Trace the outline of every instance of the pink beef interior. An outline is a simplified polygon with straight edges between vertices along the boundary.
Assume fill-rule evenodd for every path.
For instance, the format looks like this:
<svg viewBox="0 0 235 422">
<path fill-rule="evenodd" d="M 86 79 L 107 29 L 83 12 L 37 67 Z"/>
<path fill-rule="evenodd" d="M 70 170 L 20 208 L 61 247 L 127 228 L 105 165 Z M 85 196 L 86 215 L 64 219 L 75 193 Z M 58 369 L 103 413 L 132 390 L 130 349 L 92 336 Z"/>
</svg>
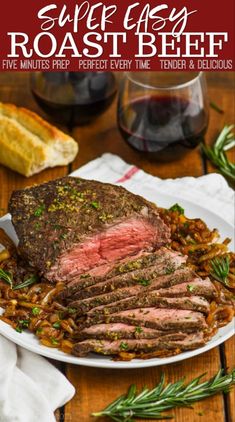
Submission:
<svg viewBox="0 0 235 422">
<path fill-rule="evenodd" d="M 110 227 L 104 232 L 94 235 L 65 254 L 60 257 L 59 275 L 63 280 L 68 273 L 70 278 L 79 274 L 86 273 L 90 269 L 96 267 L 95 275 L 102 275 L 105 265 L 115 262 L 128 256 L 131 256 L 143 250 L 152 250 L 157 244 L 158 234 L 157 227 L 153 226 L 150 222 L 140 219 L 129 219 L 128 221 L 120 223 Z"/>
</svg>

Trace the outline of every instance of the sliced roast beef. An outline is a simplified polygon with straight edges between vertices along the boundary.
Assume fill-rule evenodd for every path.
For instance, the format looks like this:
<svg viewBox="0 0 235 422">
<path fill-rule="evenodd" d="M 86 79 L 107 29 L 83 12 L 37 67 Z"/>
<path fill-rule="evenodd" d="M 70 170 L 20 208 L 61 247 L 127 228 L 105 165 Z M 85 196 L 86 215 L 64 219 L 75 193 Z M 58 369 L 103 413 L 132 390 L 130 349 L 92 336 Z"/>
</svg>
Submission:
<svg viewBox="0 0 235 422">
<path fill-rule="evenodd" d="M 184 261 L 184 257 L 178 256 L 177 259 L 172 260 L 168 259 L 163 263 L 154 265 L 145 269 L 137 270 L 121 275 L 116 276 L 109 279 L 95 284 L 80 290 L 79 284 L 71 286 L 64 290 L 59 297 L 63 299 L 73 300 L 78 299 L 84 299 L 106 293 L 112 292 L 117 289 L 123 287 L 134 286 L 137 288 L 143 286 L 157 286 L 162 287 L 171 285 L 171 283 L 176 284 L 180 281 L 181 283 L 195 278 L 195 273 L 190 269 L 185 267 L 181 270 L 175 271 L 180 268 Z"/>
<path fill-rule="evenodd" d="M 185 283 L 175 285 L 168 288 L 158 289 L 159 285 L 154 283 L 157 281 L 155 279 L 149 287 L 139 286 L 130 287 L 128 298 L 107 304 L 104 304 L 92 309 L 87 313 L 100 312 L 111 313 L 116 312 L 119 310 L 132 309 L 129 307 L 135 304 L 137 308 L 141 302 L 142 303 L 141 307 L 147 304 L 149 300 L 156 300 L 153 298 L 163 298 L 164 302 L 168 298 L 183 298 L 187 301 L 187 296 L 200 296 L 201 298 L 212 299 L 216 297 L 217 293 L 213 284 L 209 278 L 203 280 L 199 278 L 196 278 L 189 282 L 191 284 Z M 209 304 L 208 300 L 203 300 L 203 305 L 201 309 L 197 309 L 207 313 L 209 310 Z M 118 289 L 113 293 L 113 298 L 117 297 L 116 293 L 125 289 Z M 97 296 L 98 299 L 104 296 L 102 296 Z M 184 309 L 192 309 L 187 307 Z"/>
<path fill-rule="evenodd" d="M 192 310 L 198 311 L 203 313 L 208 314 L 210 310 L 210 303 L 204 298 L 199 296 L 183 297 L 171 298 L 173 297 L 158 297 L 157 291 L 153 291 L 146 294 L 142 294 L 138 296 L 134 296 L 131 298 L 124 299 L 108 305 L 100 306 L 96 308 L 91 309 L 88 313 L 88 315 L 91 315 L 103 313 L 106 315 L 125 310 L 131 309 L 148 307 L 155 306 L 161 308 L 170 308 Z M 80 314 L 83 314 L 82 310 Z"/>
<path fill-rule="evenodd" d="M 167 298 L 159 296 L 157 291 L 147 292 L 143 287 L 143 292 L 137 296 L 136 295 L 135 288 L 132 289 L 132 297 L 130 292 L 131 288 L 125 288 L 119 289 L 111 293 L 97 296 L 83 300 L 79 300 L 71 302 L 70 306 L 76 309 L 78 317 L 96 308 L 96 313 L 102 311 L 106 313 L 110 311 L 116 312 L 120 310 L 154 306 L 181 309 L 186 309 L 197 310 L 203 312 L 208 313 L 210 308 L 209 303 L 206 299 L 197 296 L 187 297 Z M 109 307 L 105 305 L 110 304 Z"/>
<path fill-rule="evenodd" d="M 95 340 L 91 339 L 76 343 L 73 348 L 72 353 L 77 356 L 86 356 L 88 353 L 93 352 L 106 355 L 116 355 L 123 351 L 128 352 L 126 351 L 143 352 L 147 352 L 159 350 L 170 350 L 175 349 L 186 350 L 195 348 L 203 346 L 205 342 L 202 332 L 198 332 L 193 334 L 189 334 L 186 338 L 182 340 L 156 339 L 141 339 L 135 340 L 125 339 L 112 341 L 104 340 Z"/>
<path fill-rule="evenodd" d="M 73 336 L 79 341 L 91 338 L 98 339 L 102 339 L 115 340 L 123 338 L 134 339 L 143 339 L 164 337 L 166 339 L 171 339 L 175 340 L 184 339 L 187 335 L 187 333 L 181 332 L 156 330 L 149 328 L 138 326 L 134 326 L 126 324 L 120 323 L 111 323 L 109 324 L 97 324 L 93 326 L 84 329 L 84 330 L 78 332 Z"/>
<path fill-rule="evenodd" d="M 27 260 L 30 264 L 42 272 L 48 280 L 55 281 L 59 279 L 66 281 L 80 274 L 86 273 L 92 268 L 98 270 L 103 265 L 117 262 L 122 259 L 136 254 L 141 251 L 151 251 L 169 242 L 170 238 L 170 230 L 159 216 L 156 206 L 143 198 L 133 194 L 121 187 L 89 180 L 71 177 L 65 177 L 40 185 L 13 192 L 10 201 L 9 209 L 12 215 L 12 221 L 19 239 L 19 251 Z"/>
<path fill-rule="evenodd" d="M 157 291 L 157 295 L 165 297 L 170 297 L 195 296 L 200 296 L 204 297 L 208 299 L 212 299 L 217 296 L 217 292 L 212 282 L 207 278 L 203 280 L 199 277 L 197 277 L 185 283 L 174 285 L 168 288 L 162 288 Z"/>
<path fill-rule="evenodd" d="M 122 286 L 123 282 L 122 280 L 113 280 L 112 285 L 108 284 L 108 293 L 100 294 L 99 293 L 106 288 L 104 284 L 96 285 L 97 289 L 90 287 L 87 290 L 88 299 L 83 299 L 83 294 L 81 299 L 77 299 L 77 295 L 75 294 L 67 299 L 70 306 L 77 308 L 81 306 L 85 312 L 95 307 L 115 302 L 119 300 L 141 294 L 145 294 L 150 291 L 157 290 L 162 293 L 158 296 L 164 296 L 164 289 L 160 289 L 165 286 L 171 286 L 178 283 L 180 284 L 186 280 L 190 281 L 190 283 L 197 282 L 198 278 L 189 268 L 187 268 L 177 271 L 173 274 L 155 278 L 153 280 L 145 278 L 136 279 L 134 280 L 135 284 L 128 287 L 119 288 L 117 287 Z M 92 292 L 98 292 L 97 295 L 92 296 Z M 124 284 L 129 283 L 126 279 Z M 130 282 L 133 284 L 133 280 Z M 190 293 L 187 289 L 188 294 Z"/>
<path fill-rule="evenodd" d="M 88 274 L 84 274 L 68 283 L 67 288 L 61 293 L 60 298 L 62 299 L 73 296 L 73 299 L 78 298 L 84 298 L 114 290 L 118 287 L 122 287 L 138 283 L 138 282 L 147 277 L 154 277 L 158 275 L 170 274 L 186 262 L 186 257 L 182 255 L 165 248 L 161 248 L 153 254 L 150 255 L 155 258 L 146 262 L 146 267 L 131 270 L 133 261 L 130 262 L 130 271 L 124 271 L 117 275 L 112 276 L 110 272 L 110 277 L 92 277 Z M 128 267 L 127 262 L 124 268 Z M 119 269 L 123 267 L 120 265 Z"/>
<path fill-rule="evenodd" d="M 78 329 L 83 329 L 95 324 L 116 322 L 134 325 L 137 326 L 143 326 L 159 330 L 182 330 L 184 331 L 194 329 L 203 329 L 207 327 L 204 315 L 202 313 L 189 310 L 155 308 L 156 307 L 151 307 L 147 308 L 141 308 L 122 311 L 108 315 L 100 314 L 92 315 L 81 321 L 78 320 Z"/>
</svg>

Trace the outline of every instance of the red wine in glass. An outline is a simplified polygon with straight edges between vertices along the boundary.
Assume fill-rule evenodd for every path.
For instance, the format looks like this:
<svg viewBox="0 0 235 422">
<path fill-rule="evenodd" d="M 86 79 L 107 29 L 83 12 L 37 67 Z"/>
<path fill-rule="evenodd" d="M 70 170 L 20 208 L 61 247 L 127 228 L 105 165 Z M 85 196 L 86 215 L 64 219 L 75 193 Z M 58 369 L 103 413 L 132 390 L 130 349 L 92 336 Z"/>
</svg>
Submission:
<svg viewBox="0 0 235 422">
<path fill-rule="evenodd" d="M 36 72 L 31 74 L 31 89 L 34 97 L 41 108 L 56 121 L 71 128 L 76 125 L 83 125 L 88 123 L 103 113 L 111 104 L 116 94 L 116 83 L 114 75 L 108 72 Z"/>
<path fill-rule="evenodd" d="M 148 87 L 142 93 L 146 95 L 130 95 L 129 101 L 122 102 L 122 97 L 119 98 L 118 113 L 118 123 L 119 129 L 125 141 L 133 148 L 155 159 L 166 161 L 176 159 L 188 151 L 194 148 L 202 141 L 206 131 L 208 123 L 208 116 L 207 109 L 202 101 L 196 101 L 189 95 L 181 95 L 175 88 L 173 92 L 162 89 L 155 93 Z M 128 88 L 130 91 L 130 82 Z"/>
</svg>

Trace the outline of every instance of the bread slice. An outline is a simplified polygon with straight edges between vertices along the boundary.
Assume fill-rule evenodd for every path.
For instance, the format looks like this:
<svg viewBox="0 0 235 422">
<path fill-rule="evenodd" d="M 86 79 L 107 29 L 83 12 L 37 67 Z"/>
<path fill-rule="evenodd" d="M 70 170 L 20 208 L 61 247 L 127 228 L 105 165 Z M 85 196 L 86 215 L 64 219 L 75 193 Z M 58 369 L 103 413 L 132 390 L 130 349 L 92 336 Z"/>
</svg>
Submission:
<svg viewBox="0 0 235 422">
<path fill-rule="evenodd" d="M 27 109 L 16 106 L 12 104 L 0 103 L 0 163 L 28 177 L 48 167 L 63 166 L 73 161 L 77 154 L 78 150 L 78 145 L 75 140 L 52 125 L 47 122 L 35 113 Z"/>
</svg>

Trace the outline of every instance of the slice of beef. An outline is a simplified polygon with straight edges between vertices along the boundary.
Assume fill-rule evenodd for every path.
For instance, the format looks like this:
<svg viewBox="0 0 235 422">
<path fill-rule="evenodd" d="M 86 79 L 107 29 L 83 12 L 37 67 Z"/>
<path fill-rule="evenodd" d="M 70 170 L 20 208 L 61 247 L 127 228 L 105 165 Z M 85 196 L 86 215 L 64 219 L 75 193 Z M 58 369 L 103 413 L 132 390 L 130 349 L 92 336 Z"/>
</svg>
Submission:
<svg viewBox="0 0 235 422">
<path fill-rule="evenodd" d="M 119 310 L 131 309 L 130 306 L 133 307 L 133 303 L 139 306 L 142 302 L 142 306 L 147 305 L 149 300 L 152 301 L 153 305 L 162 303 L 163 306 L 167 298 L 184 298 L 185 301 L 189 297 L 199 296 L 202 298 L 211 299 L 216 298 L 217 293 L 213 284 L 209 278 L 204 280 L 196 278 L 189 283 L 191 284 L 185 283 L 179 284 L 171 287 L 158 289 L 159 285 L 155 283 L 156 279 L 149 287 L 138 286 L 130 287 L 128 295 L 127 293 L 127 289 L 119 289 L 110 294 L 114 299 L 121 296 L 122 291 L 124 291 L 123 297 L 127 295 L 127 298 L 108 304 L 103 304 L 92 309 L 87 314 L 96 313 L 111 313 L 116 312 Z M 85 308 L 94 299 L 94 304 L 96 299 L 101 302 L 103 297 L 105 298 L 104 302 L 107 303 L 108 295 L 100 295 L 89 300 L 80 301 L 75 302 L 75 307 L 81 303 Z M 208 306 L 209 304 L 208 300 L 203 300 L 198 303 L 192 302 L 190 306 L 199 306 L 198 310 L 207 313 L 209 310 Z M 168 301 L 169 306 L 172 302 Z M 184 308 L 187 309 L 194 309 L 192 308 Z M 157 296 L 159 300 L 156 300 Z M 162 297 L 162 302 L 160 300 Z M 183 306 L 184 302 L 182 302 Z"/>
<path fill-rule="evenodd" d="M 81 308 L 82 312 L 86 312 L 95 307 L 101 306 L 118 301 L 119 300 L 142 294 L 146 294 L 151 291 L 159 289 L 160 293 L 159 296 L 164 296 L 164 289 L 160 288 L 166 286 L 171 286 L 178 283 L 180 284 L 186 280 L 190 281 L 190 283 L 196 282 L 200 280 L 190 269 L 181 270 L 177 271 L 173 274 L 155 278 L 152 281 L 150 277 L 135 279 L 133 283 L 133 279 L 129 280 L 125 279 L 124 285 L 133 284 L 127 287 L 119 288 L 118 287 L 123 284 L 123 280 L 112 280 L 112 285 L 108 284 L 102 284 L 95 286 L 88 288 L 87 297 L 89 298 L 85 299 L 83 294 L 79 295 L 79 299 L 77 299 L 78 295 L 76 294 L 73 295 L 66 300 L 70 307 Z M 98 291 L 97 295 L 89 297 L 92 293 L 92 291 Z M 102 290 L 106 291 L 106 286 L 107 286 L 108 293 L 99 294 Z M 190 293 L 187 289 L 188 294 Z"/>
<path fill-rule="evenodd" d="M 88 313 L 88 315 L 91 315 L 103 313 L 106 315 L 110 314 L 124 310 L 140 308 L 149 307 L 155 306 L 159 308 L 170 308 L 192 310 L 198 311 L 203 313 L 208 314 L 210 310 L 210 303 L 204 298 L 199 296 L 183 297 L 171 298 L 173 297 L 159 297 L 156 291 L 147 293 L 147 295 L 144 294 L 125 299 L 106 305 L 91 309 Z M 83 312 L 80 313 L 83 314 Z"/>
<path fill-rule="evenodd" d="M 158 296 L 170 297 L 195 296 L 200 296 L 204 297 L 208 299 L 212 299 L 217 298 L 218 294 L 213 284 L 209 278 L 203 279 L 197 277 L 185 283 L 174 285 L 168 288 L 162 288 L 157 291 Z"/>
<path fill-rule="evenodd" d="M 59 279 L 67 281 L 72 278 L 88 271 L 92 268 L 98 268 L 105 264 L 114 263 L 128 256 L 134 255 L 141 251 L 151 251 L 169 242 L 170 238 L 170 230 L 159 216 L 157 207 L 143 198 L 133 194 L 121 187 L 90 180 L 71 177 L 65 177 L 44 184 L 13 192 L 10 201 L 9 209 L 12 215 L 12 221 L 19 239 L 19 251 L 27 260 L 30 264 L 39 270 L 50 280 L 55 281 Z"/>
<path fill-rule="evenodd" d="M 177 281 L 178 275 L 183 278 L 181 282 L 186 281 L 192 274 L 196 275 L 189 269 L 184 269 L 183 273 L 174 272 L 183 265 L 185 261 L 185 257 L 179 255 L 177 256 L 167 257 L 163 262 L 140 270 L 136 270 L 125 274 L 116 276 L 104 281 L 102 281 L 88 287 L 81 289 L 81 284 L 78 282 L 70 285 L 58 296 L 62 299 L 74 300 L 75 299 L 83 299 L 114 291 L 119 288 L 130 286 L 153 285 L 154 281 L 157 283 L 161 283 L 160 286 L 169 285 L 170 281 L 168 280 L 174 280 L 174 273 Z M 87 284 L 82 282 L 84 287 Z M 160 282 L 160 275 L 162 281 Z"/>
<path fill-rule="evenodd" d="M 91 339 L 76 343 L 73 348 L 72 354 L 82 357 L 87 355 L 88 353 L 93 352 L 105 355 L 118 355 L 121 351 L 130 352 L 146 352 L 160 350 L 170 350 L 179 349 L 183 351 L 186 350 L 190 350 L 195 348 L 202 347 L 205 343 L 203 335 L 201 332 L 190 334 L 183 340 L 155 339 L 147 339 L 135 340 L 125 339 L 113 341 L 103 340 L 95 340 Z"/>
<path fill-rule="evenodd" d="M 176 340 L 181 340 L 185 338 L 188 334 L 187 332 L 175 331 L 167 331 L 157 330 L 149 328 L 138 326 L 134 326 L 121 323 L 112 323 L 108 324 L 98 324 L 94 325 L 76 333 L 74 337 L 77 341 L 81 341 L 87 339 L 97 339 L 116 340 L 124 338 L 129 339 L 153 339 L 160 338 Z"/>
<path fill-rule="evenodd" d="M 208 313 L 210 308 L 209 302 L 205 299 L 197 296 L 187 297 L 167 298 L 158 296 L 157 291 L 149 292 L 144 291 L 136 297 L 135 288 L 132 288 L 132 297 L 130 297 L 130 287 L 116 290 L 112 293 L 97 296 L 89 299 L 76 301 L 71 302 L 70 306 L 76 309 L 78 317 L 87 313 L 97 313 L 104 312 L 105 314 L 117 312 L 120 310 L 131 309 L 154 306 L 162 308 L 170 308 L 183 309 L 196 310 L 201 312 Z M 109 307 L 105 305 L 110 304 Z M 98 305 L 102 304 L 102 306 Z"/>
<path fill-rule="evenodd" d="M 158 262 L 160 263 L 166 257 L 166 253 L 169 256 L 176 256 L 180 254 L 165 247 L 161 247 L 161 248 L 153 252 L 143 252 L 141 251 L 134 255 L 125 258 L 120 260 L 116 263 L 108 264 L 90 270 L 89 273 L 83 274 L 79 277 L 82 281 L 86 278 L 90 278 L 89 283 L 92 280 L 94 284 L 98 281 L 106 280 L 106 279 L 132 271 L 144 268 L 146 268 L 155 264 Z M 77 278 L 73 281 L 77 282 Z"/>
<path fill-rule="evenodd" d="M 169 309 L 151 307 L 147 308 L 141 308 L 122 311 L 109 315 L 97 314 L 82 320 L 77 320 L 78 329 L 82 330 L 83 329 L 99 323 L 108 323 L 115 322 L 128 324 L 161 330 L 179 330 L 183 331 L 195 329 L 205 329 L 207 326 L 205 318 L 202 313 L 189 310 Z"/>
</svg>

